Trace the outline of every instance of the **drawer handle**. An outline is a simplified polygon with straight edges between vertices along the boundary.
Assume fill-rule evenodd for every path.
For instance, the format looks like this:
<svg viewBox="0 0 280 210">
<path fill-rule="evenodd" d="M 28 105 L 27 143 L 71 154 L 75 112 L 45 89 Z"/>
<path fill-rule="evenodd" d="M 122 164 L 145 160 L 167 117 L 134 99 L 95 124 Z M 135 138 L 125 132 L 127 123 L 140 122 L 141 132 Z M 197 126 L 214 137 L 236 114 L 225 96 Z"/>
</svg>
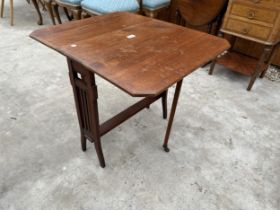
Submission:
<svg viewBox="0 0 280 210">
<path fill-rule="evenodd" d="M 251 10 L 252 11 L 249 11 L 247 15 L 248 19 L 254 19 L 256 14 L 255 11 Z"/>
<path fill-rule="evenodd" d="M 252 0 L 254 4 L 255 3 L 260 3 L 262 1 L 260 0 Z"/>
<path fill-rule="evenodd" d="M 249 29 L 248 28 L 244 28 L 243 30 L 242 28 L 242 33 L 244 34 L 248 34 L 249 33 Z"/>
</svg>

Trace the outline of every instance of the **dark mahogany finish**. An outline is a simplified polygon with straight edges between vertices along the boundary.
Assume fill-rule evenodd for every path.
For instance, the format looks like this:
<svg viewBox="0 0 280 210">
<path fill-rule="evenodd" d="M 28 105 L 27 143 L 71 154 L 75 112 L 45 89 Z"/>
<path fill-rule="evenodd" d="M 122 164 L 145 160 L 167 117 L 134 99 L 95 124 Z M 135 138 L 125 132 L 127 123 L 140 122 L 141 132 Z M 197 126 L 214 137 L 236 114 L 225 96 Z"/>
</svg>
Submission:
<svg viewBox="0 0 280 210">
<path fill-rule="evenodd" d="M 68 61 L 70 78 L 74 93 L 81 133 L 82 150 L 86 150 L 86 138 L 94 143 L 101 167 L 105 167 L 100 138 L 105 134 L 120 124 L 158 99 L 162 98 L 163 112 L 163 118 L 167 117 L 167 89 L 177 82 L 177 86 L 170 114 L 167 132 L 164 143 L 164 147 L 167 152 L 168 140 L 178 100 L 183 78 L 199 67 L 213 59 L 230 47 L 226 40 L 201 32 L 196 31 L 172 24 L 130 13 L 114 13 L 109 15 L 98 16 L 38 30 L 32 33 L 31 37 L 65 55 Z M 134 97 L 146 97 L 109 120 L 101 124 L 99 123 L 97 99 L 97 89 L 94 76 L 95 73 Z"/>
</svg>

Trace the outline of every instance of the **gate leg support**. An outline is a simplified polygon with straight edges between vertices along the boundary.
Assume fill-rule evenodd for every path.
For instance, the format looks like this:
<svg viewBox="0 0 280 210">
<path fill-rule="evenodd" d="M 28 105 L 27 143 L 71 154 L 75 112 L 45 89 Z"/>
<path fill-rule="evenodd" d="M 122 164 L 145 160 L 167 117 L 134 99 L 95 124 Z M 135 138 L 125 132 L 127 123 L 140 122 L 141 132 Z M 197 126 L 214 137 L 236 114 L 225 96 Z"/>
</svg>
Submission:
<svg viewBox="0 0 280 210">
<path fill-rule="evenodd" d="M 183 80 L 182 80 L 177 83 L 175 92 L 173 100 L 170 114 L 167 128 L 164 141 L 163 147 L 165 152 L 169 152 L 171 150 L 168 147 L 168 142 L 172 126 L 175 114 L 178 101 L 182 84 Z"/>
</svg>

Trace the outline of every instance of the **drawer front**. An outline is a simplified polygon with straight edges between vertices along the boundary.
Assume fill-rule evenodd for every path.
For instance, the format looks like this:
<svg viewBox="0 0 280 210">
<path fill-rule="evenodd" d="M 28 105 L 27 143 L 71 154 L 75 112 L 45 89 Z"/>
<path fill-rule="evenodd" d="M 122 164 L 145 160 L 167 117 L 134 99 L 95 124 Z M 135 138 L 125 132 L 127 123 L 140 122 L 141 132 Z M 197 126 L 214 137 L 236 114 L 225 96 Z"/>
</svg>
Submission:
<svg viewBox="0 0 280 210">
<path fill-rule="evenodd" d="M 275 21 L 278 15 L 277 11 L 273 10 L 270 10 L 247 5 L 246 4 L 242 4 L 235 2 L 237 3 L 233 3 L 231 11 L 230 10 L 230 15 L 233 15 L 243 17 L 249 20 L 255 20 L 273 24 Z"/>
<path fill-rule="evenodd" d="M 256 4 L 261 4 L 259 3 L 266 4 L 267 3 L 271 5 L 271 4 L 278 5 L 280 4 L 280 0 L 247 0 L 245 1 L 250 2 Z"/>
<path fill-rule="evenodd" d="M 258 25 L 241 21 L 229 18 L 224 28 L 226 30 L 231 31 L 235 33 L 237 33 L 241 35 L 254 38 L 259 39 L 266 41 L 269 37 L 271 33 L 272 28 Z"/>
</svg>

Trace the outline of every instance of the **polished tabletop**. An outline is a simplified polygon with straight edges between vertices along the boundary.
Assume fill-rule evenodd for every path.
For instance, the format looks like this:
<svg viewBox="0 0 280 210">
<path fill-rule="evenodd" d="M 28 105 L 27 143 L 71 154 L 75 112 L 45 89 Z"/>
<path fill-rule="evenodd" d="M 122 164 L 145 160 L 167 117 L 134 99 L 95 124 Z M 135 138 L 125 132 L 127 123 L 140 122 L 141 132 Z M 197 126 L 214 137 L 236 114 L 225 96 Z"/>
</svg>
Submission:
<svg viewBox="0 0 280 210">
<path fill-rule="evenodd" d="M 224 51 L 229 48 L 229 43 L 225 40 L 221 38 L 166 22 L 130 13 L 113 13 L 71 22 L 34 31 L 30 36 L 40 42 L 52 48 L 71 59 L 80 63 L 90 70 L 123 90 L 133 96 L 155 96 L 161 93 L 175 83 L 181 80 L 197 68 L 215 58 Z"/>
</svg>

